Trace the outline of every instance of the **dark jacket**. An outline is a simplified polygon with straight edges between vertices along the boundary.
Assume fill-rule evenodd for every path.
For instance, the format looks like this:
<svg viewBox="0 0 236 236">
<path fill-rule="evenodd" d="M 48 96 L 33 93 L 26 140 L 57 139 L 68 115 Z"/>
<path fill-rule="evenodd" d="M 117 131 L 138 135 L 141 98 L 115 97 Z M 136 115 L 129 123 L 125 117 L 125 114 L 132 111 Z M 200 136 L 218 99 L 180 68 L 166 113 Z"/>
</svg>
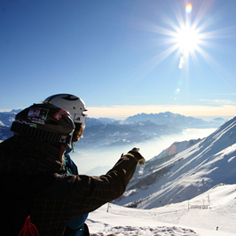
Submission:
<svg viewBox="0 0 236 236">
<path fill-rule="evenodd" d="M 1 209 L 2 217 L 0 229 L 0 235 L 15 235 L 23 225 L 23 222 L 19 222 L 19 219 L 24 218 L 24 214 L 30 214 L 32 223 L 38 228 L 40 236 L 48 235 L 53 236 L 57 236 L 62 235 L 68 222 L 72 219 L 92 211 L 122 195 L 136 168 L 138 162 L 138 158 L 131 154 L 123 155 L 113 168 L 105 175 L 98 177 L 94 177 L 82 175 L 73 175 L 63 174 L 65 171 L 63 164 L 59 159 L 59 150 L 52 145 L 32 139 L 15 136 L 0 144 L 0 176 L 1 202 L 3 206 Z"/>
</svg>

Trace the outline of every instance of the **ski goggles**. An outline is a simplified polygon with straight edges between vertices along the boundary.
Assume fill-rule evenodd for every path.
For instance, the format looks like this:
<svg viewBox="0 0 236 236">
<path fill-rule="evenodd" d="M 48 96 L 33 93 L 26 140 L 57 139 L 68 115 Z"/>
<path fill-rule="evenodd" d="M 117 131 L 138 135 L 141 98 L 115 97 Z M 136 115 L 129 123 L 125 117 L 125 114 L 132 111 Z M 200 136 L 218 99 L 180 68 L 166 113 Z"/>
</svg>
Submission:
<svg viewBox="0 0 236 236">
<path fill-rule="evenodd" d="M 85 125 L 86 119 L 86 115 L 84 114 L 71 114 L 72 120 L 73 118 L 74 123 L 82 123 L 80 124 Z"/>
</svg>

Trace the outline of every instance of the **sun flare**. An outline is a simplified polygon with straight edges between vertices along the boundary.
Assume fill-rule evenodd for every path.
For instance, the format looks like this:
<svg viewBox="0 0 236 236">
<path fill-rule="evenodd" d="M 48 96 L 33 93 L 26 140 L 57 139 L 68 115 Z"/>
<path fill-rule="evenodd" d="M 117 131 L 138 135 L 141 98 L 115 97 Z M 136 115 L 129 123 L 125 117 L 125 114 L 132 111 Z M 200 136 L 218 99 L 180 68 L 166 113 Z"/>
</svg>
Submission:
<svg viewBox="0 0 236 236">
<path fill-rule="evenodd" d="M 184 54 L 192 53 L 195 49 L 196 50 L 199 43 L 199 36 L 196 30 L 195 29 L 190 27 L 184 26 L 177 32 L 176 39 L 177 46 L 180 50 L 180 51 L 184 52 Z"/>
</svg>

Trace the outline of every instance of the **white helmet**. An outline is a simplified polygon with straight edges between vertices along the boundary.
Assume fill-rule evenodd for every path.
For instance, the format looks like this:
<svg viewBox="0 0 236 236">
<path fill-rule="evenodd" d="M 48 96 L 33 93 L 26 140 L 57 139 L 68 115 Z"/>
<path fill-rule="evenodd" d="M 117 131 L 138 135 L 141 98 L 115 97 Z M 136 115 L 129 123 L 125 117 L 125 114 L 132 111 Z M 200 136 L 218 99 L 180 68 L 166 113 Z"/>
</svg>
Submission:
<svg viewBox="0 0 236 236">
<path fill-rule="evenodd" d="M 44 100 L 45 103 L 49 102 L 50 103 L 57 106 L 61 107 L 66 110 L 70 113 L 73 119 L 74 123 L 86 124 L 85 123 L 86 119 L 86 115 L 82 113 L 86 111 L 87 111 L 85 104 L 83 101 L 83 100 L 76 96 L 69 94 L 57 94 L 49 97 Z"/>
</svg>

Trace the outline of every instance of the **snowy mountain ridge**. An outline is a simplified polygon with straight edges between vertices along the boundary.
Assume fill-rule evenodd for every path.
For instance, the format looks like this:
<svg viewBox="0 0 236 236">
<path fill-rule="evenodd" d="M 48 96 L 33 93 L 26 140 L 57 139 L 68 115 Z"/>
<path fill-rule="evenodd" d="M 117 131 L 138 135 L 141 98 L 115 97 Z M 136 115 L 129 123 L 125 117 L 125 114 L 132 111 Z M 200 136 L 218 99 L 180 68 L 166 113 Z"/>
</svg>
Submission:
<svg viewBox="0 0 236 236">
<path fill-rule="evenodd" d="M 172 203 L 180 202 L 191 199 L 208 190 L 219 183 L 232 184 L 236 183 L 235 177 L 236 173 L 236 116 L 228 121 L 207 137 L 201 140 L 193 140 L 181 144 L 177 143 L 172 144 L 169 148 L 155 157 L 148 161 L 144 167 L 139 167 L 128 187 L 124 195 L 119 199 L 115 201 L 116 204 L 140 208 L 149 209 L 166 205 Z"/>
</svg>

